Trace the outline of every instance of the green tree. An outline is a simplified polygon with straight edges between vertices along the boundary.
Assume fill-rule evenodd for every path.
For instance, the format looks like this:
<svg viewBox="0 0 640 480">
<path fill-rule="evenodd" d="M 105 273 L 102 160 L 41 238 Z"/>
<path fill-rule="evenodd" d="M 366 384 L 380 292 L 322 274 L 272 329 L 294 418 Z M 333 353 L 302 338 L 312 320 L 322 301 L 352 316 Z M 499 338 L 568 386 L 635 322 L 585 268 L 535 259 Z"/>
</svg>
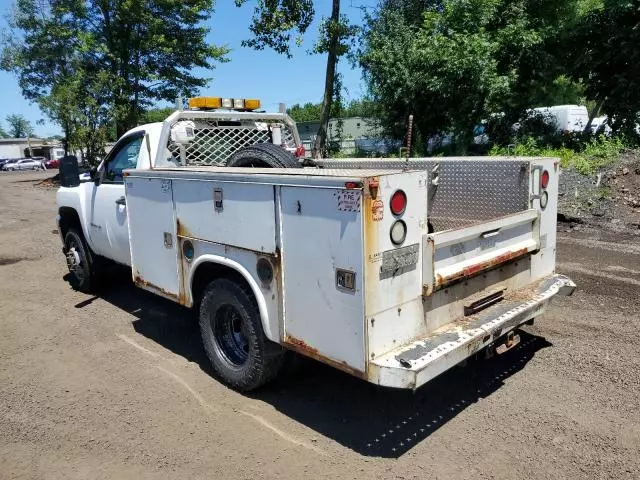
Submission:
<svg viewBox="0 0 640 480">
<path fill-rule="evenodd" d="M 549 104 L 552 98 L 557 100 L 566 84 L 553 84 L 566 70 L 560 58 L 562 32 L 576 21 L 576 1 L 557 2 L 550 0 L 453 0 L 431 1 L 407 0 L 384 0 L 376 11 L 366 17 L 364 34 L 357 57 L 372 97 L 379 106 L 382 123 L 391 135 L 401 139 L 409 115 L 413 114 L 419 134 L 424 139 L 441 132 L 454 132 L 463 150 L 472 140 L 474 126 L 491 114 L 501 112 L 512 124 L 529 107 Z"/>
<path fill-rule="evenodd" d="M 315 14 L 312 0 L 257 0 L 250 28 L 253 36 L 242 44 L 259 50 L 270 48 L 290 58 L 292 54 L 292 46 L 302 44 L 302 36 L 311 24 Z M 325 82 L 320 119 L 320 125 L 313 148 L 314 157 L 321 157 L 326 150 L 326 143 L 328 124 L 332 111 L 332 105 L 340 89 L 336 89 L 336 84 L 341 81 L 336 73 L 339 59 L 348 52 L 350 43 L 358 31 L 357 27 L 350 25 L 346 17 L 340 14 L 340 0 L 332 0 L 331 16 L 322 20 L 318 40 L 311 52 L 317 54 L 327 55 Z M 245 4 L 248 0 L 235 0 L 238 6 Z"/>
<path fill-rule="evenodd" d="M 373 101 L 364 97 L 363 99 L 356 99 L 352 100 L 344 107 L 343 112 L 343 117 L 376 117 L 378 114 L 378 109 L 377 104 Z"/>
<path fill-rule="evenodd" d="M 164 121 L 167 117 L 176 110 L 172 107 L 164 107 L 162 108 L 151 108 L 145 111 L 141 115 L 140 120 L 140 124 L 160 122 Z"/>
<path fill-rule="evenodd" d="M 18 0 L 11 22 L 13 31 L 5 40 L 2 58 L 2 67 L 17 74 L 23 93 L 27 98 L 37 100 L 51 95 L 55 86 L 61 82 L 78 76 L 79 84 L 88 87 L 92 86 L 81 75 L 101 76 L 101 82 L 106 79 L 110 86 L 106 96 L 99 96 L 92 90 L 85 91 L 96 101 L 110 106 L 115 123 L 118 136 L 137 124 L 142 111 L 157 101 L 166 100 L 173 101 L 177 95 L 188 96 L 207 84 L 208 80 L 193 73 L 194 67 L 212 69 L 215 61 L 225 61 L 228 48 L 210 45 L 205 41 L 208 30 L 202 23 L 211 15 L 214 0 L 153 1 L 143 0 Z"/>
<path fill-rule="evenodd" d="M 594 101 L 594 111 L 604 113 L 608 116 L 613 131 L 639 141 L 638 125 L 640 120 L 640 3 L 636 0 L 605 0 L 600 4 L 593 2 L 582 18 L 577 28 L 573 31 L 571 47 L 577 54 L 571 58 L 573 62 L 573 77 L 584 84 L 587 97 Z"/>
<path fill-rule="evenodd" d="M 106 141 L 115 139 L 112 124 L 112 112 L 109 104 L 105 104 L 101 99 L 108 95 L 111 87 L 110 76 L 105 72 L 100 72 L 95 75 L 88 75 L 84 72 L 76 70 L 73 74 L 53 86 L 49 94 L 40 98 L 39 103 L 44 113 L 62 126 L 65 133 L 64 144 L 66 153 L 77 150 L 81 150 L 85 161 L 92 165 L 97 163 L 104 153 L 104 148 Z"/>
<path fill-rule="evenodd" d="M 339 102 L 334 101 L 332 104 L 331 118 L 335 118 L 339 117 L 343 118 L 354 117 L 375 117 L 377 113 L 376 106 L 374 102 L 368 99 L 355 99 L 344 105 L 338 105 Z M 320 121 L 321 117 L 322 107 L 321 103 L 314 103 L 308 102 L 303 105 L 296 104 L 288 108 L 287 112 L 296 122 L 305 122 Z"/>
<path fill-rule="evenodd" d="M 19 114 L 11 114 L 6 117 L 6 119 L 8 126 L 8 132 L 10 137 L 15 138 L 22 138 L 30 136 L 33 134 L 33 129 L 30 122 L 26 120 L 24 116 Z"/>
<path fill-rule="evenodd" d="M 9 136 L 3 128 L 1 124 L 0 125 L 0 138 L 6 138 Z"/>
<path fill-rule="evenodd" d="M 287 113 L 297 122 L 312 122 L 319 121 L 321 117 L 321 112 L 322 108 L 321 104 L 316 104 L 308 102 L 303 105 L 296 104 L 292 106 L 287 109 Z"/>
</svg>

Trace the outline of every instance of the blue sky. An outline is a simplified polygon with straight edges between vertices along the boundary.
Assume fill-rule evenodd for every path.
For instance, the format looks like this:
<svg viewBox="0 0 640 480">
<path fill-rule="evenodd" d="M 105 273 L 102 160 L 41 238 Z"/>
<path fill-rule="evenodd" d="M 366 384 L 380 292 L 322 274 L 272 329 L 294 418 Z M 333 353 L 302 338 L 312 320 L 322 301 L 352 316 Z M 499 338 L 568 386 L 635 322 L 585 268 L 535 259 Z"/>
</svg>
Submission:
<svg viewBox="0 0 640 480">
<path fill-rule="evenodd" d="M 257 51 L 241 47 L 240 42 L 250 36 L 248 28 L 253 9 L 252 1 L 241 8 L 235 7 L 234 0 L 217 0 L 215 12 L 209 22 L 211 30 L 207 40 L 218 45 L 226 45 L 232 49 L 229 55 L 230 62 L 217 65 L 214 70 L 201 72 L 203 76 L 212 78 L 210 86 L 202 90 L 201 95 L 260 98 L 265 110 L 276 110 L 279 102 L 284 102 L 289 106 L 296 103 L 317 102 L 322 98 L 326 60 L 325 56 L 306 54 L 316 39 L 320 17 L 330 15 L 330 0 L 315 0 L 316 18 L 304 39 L 304 45 L 294 50 L 294 57 L 290 60 L 269 50 Z M 35 104 L 31 104 L 23 98 L 16 79 L 12 74 L 0 70 L 0 124 L 6 128 L 6 115 L 14 113 L 23 114 L 34 126 L 37 135 L 46 136 L 60 133 L 60 128 L 46 119 Z M 361 72 L 355 69 L 344 59 L 339 66 L 344 78 L 343 83 L 348 92 L 347 98 L 359 98 L 364 92 L 364 86 L 361 80 Z M 361 10 L 353 6 L 375 6 L 375 0 L 342 0 L 341 10 L 354 23 L 361 23 Z M 0 0 L 0 31 L 7 28 L 5 17 L 13 4 L 14 0 Z M 35 125 L 40 118 L 45 120 L 45 125 Z"/>
</svg>

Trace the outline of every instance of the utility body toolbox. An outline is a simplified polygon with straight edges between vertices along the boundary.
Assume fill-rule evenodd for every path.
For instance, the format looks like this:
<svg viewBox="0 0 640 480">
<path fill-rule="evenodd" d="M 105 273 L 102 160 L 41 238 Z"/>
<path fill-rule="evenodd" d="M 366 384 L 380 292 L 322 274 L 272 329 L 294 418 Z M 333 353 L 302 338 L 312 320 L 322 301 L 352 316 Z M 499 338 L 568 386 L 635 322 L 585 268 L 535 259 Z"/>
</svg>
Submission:
<svg viewBox="0 0 640 480">
<path fill-rule="evenodd" d="M 196 270 L 206 262 L 224 263 L 241 272 L 250 284 L 258 303 L 265 335 L 273 341 L 372 382 L 391 387 L 416 388 L 481 349 L 504 338 L 518 326 L 541 314 L 553 295 L 570 293 L 575 286 L 568 278 L 554 273 L 558 163 L 553 159 L 433 159 L 409 161 L 324 161 L 317 168 L 291 169 L 247 169 L 200 166 L 127 171 L 125 180 L 134 281 L 141 287 L 189 306 L 194 305 L 193 282 Z M 261 268 L 272 271 L 261 278 Z"/>
</svg>

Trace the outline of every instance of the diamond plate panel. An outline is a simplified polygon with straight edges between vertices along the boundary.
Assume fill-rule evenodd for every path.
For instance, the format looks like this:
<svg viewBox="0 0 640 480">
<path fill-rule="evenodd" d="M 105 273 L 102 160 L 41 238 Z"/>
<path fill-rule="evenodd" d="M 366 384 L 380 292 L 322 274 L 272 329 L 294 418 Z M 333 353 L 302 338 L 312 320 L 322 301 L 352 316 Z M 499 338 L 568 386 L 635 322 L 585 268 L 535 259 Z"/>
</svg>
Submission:
<svg viewBox="0 0 640 480">
<path fill-rule="evenodd" d="M 524 210 L 528 208 L 529 200 L 529 191 L 530 159 L 518 158 L 511 159 L 485 158 L 441 158 L 435 159 L 397 160 L 324 160 L 318 163 L 323 167 L 336 168 L 384 168 L 395 169 L 407 167 L 412 170 L 416 169 L 432 171 L 437 165 L 438 184 L 429 186 L 429 218 L 435 230 L 439 231 L 467 226 Z"/>
<path fill-rule="evenodd" d="M 509 161 L 475 161 L 466 161 L 440 162 L 438 185 L 431 188 L 430 199 L 430 217 L 435 230 L 443 230 L 478 223 L 527 209 L 529 200 L 529 163 Z"/>
</svg>

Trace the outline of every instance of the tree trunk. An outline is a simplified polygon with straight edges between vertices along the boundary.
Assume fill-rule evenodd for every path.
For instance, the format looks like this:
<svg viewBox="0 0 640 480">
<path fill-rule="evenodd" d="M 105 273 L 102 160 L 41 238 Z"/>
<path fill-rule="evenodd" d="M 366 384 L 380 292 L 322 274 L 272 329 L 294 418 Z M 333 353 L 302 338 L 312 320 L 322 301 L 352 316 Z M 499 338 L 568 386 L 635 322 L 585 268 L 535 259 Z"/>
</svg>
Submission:
<svg viewBox="0 0 640 480">
<path fill-rule="evenodd" d="M 591 132 L 591 129 L 592 123 L 594 119 L 599 113 L 604 103 L 604 99 L 597 101 L 593 108 L 589 114 L 588 122 L 583 131 L 583 135 Z"/>
<path fill-rule="evenodd" d="M 118 139 L 122 137 L 129 129 L 127 118 L 117 118 L 116 121 L 116 135 Z"/>
<path fill-rule="evenodd" d="M 337 62 L 337 50 L 339 39 L 337 26 L 340 19 L 340 0 L 332 0 L 332 12 L 330 21 L 332 26 L 329 30 L 331 36 L 329 46 L 327 60 L 324 95 L 322 105 L 321 119 L 319 128 L 315 140 L 312 154 L 314 158 L 320 159 L 325 151 L 326 145 L 328 126 L 334 94 L 334 88 L 335 74 Z"/>
<path fill-rule="evenodd" d="M 71 135 L 71 128 L 68 121 L 65 121 L 63 126 L 64 140 L 63 138 L 64 156 L 70 155 L 69 154 L 70 147 L 69 143 Z"/>
</svg>

